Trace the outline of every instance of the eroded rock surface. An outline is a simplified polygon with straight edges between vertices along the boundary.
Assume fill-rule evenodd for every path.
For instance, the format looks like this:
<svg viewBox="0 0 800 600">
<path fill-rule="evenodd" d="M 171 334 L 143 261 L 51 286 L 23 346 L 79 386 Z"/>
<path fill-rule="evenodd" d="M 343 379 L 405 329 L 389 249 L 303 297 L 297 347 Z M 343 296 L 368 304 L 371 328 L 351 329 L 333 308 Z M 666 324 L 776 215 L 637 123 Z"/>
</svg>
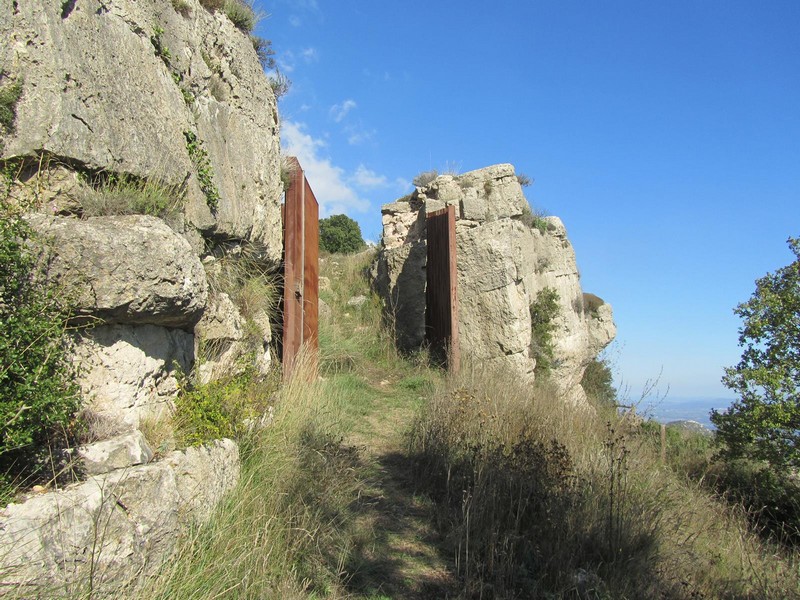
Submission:
<svg viewBox="0 0 800 600">
<path fill-rule="evenodd" d="M 157 463 L 116 470 L 106 474 L 90 477 L 84 482 L 61 490 L 34 496 L 23 503 L 9 505 L 0 512 L 0 570 L 3 574 L 0 594 L 17 589 L 36 590 L 35 597 L 83 597 L 91 588 L 93 597 L 110 597 L 156 571 L 164 558 L 174 550 L 181 529 L 192 523 L 204 523 L 223 495 L 237 484 L 239 476 L 239 457 L 237 445 L 229 440 L 221 440 L 207 446 L 172 453 Z"/>
<path fill-rule="evenodd" d="M 196 0 L 186 0 L 189 10 L 181 15 L 169 0 L 81 0 L 77 2 L 18 2 L 0 12 L 0 68 L 9 78 L 23 81 L 23 93 L 17 105 L 14 132 L 2 137 L 2 158 L 46 156 L 65 166 L 109 173 L 125 173 L 186 189 L 186 235 L 202 247 L 196 232 L 227 238 L 245 239 L 260 245 L 275 264 L 281 256 L 279 135 L 276 100 L 248 36 L 238 30 L 222 12 L 210 13 Z M 193 134 L 208 160 L 207 175 L 219 193 L 219 206 L 213 211 L 202 188 L 203 175 L 189 149 L 186 133 Z"/>
<path fill-rule="evenodd" d="M 595 296 L 586 307 L 573 250 L 563 225 L 557 217 L 534 218 L 511 165 L 503 164 L 485 168 L 458 176 L 442 175 L 408 197 L 383 207 L 383 242 L 374 270 L 375 284 L 395 325 L 399 345 L 405 349 L 417 348 L 425 341 L 425 297 L 427 252 L 425 219 L 427 214 L 450 205 L 456 207 L 456 228 L 460 342 L 462 354 L 469 359 L 509 368 L 524 378 L 533 380 L 536 360 L 531 351 L 532 337 L 530 308 L 542 289 L 551 288 L 557 292 L 559 309 L 555 318 L 553 380 L 568 400 L 580 403 L 586 399 L 580 383 L 586 365 L 614 338 L 615 330 L 610 306 Z"/>
<path fill-rule="evenodd" d="M 150 324 L 191 329 L 203 313 L 207 299 L 207 283 L 203 266 L 185 239 L 175 233 L 161 220 L 151 216 L 137 215 L 89 218 L 85 220 L 31 214 L 29 221 L 52 253 L 48 266 L 48 275 L 59 282 L 70 299 L 76 317 L 90 317 L 105 323 Z"/>
<path fill-rule="evenodd" d="M 194 359 L 194 340 L 191 334 L 179 329 L 172 329 L 151 325 L 103 325 L 80 331 L 75 337 L 73 356 L 79 367 L 77 379 L 86 406 L 108 420 L 129 428 L 138 428 L 143 419 L 158 419 L 169 413 L 172 401 L 179 391 L 178 375 L 190 372 Z"/>
</svg>

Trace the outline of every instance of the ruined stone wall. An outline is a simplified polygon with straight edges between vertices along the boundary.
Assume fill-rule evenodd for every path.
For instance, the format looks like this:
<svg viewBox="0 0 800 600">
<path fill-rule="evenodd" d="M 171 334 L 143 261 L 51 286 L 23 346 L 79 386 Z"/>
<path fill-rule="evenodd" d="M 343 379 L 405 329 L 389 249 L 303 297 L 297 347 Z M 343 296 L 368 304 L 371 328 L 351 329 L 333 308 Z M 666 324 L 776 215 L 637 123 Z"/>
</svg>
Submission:
<svg viewBox="0 0 800 600">
<path fill-rule="evenodd" d="M 542 289 L 552 287 L 558 294 L 559 311 L 555 320 L 553 381 L 568 400 L 581 403 L 586 397 L 579 384 L 586 366 L 613 339 L 615 332 L 610 306 L 598 299 L 589 310 L 585 308 L 574 252 L 561 222 L 557 217 L 547 217 L 533 227 L 530 209 L 511 165 L 504 164 L 485 168 L 458 176 L 443 175 L 405 198 L 383 207 L 383 237 L 380 252 L 374 270 L 376 287 L 395 323 L 399 345 L 406 350 L 418 347 L 425 341 L 425 275 L 426 253 L 425 215 L 448 205 L 456 206 L 456 225 L 459 313 L 459 332 L 462 354 L 469 359 L 509 368 L 524 378 L 533 380 L 536 361 L 531 352 L 532 337 L 530 307 Z"/>
</svg>

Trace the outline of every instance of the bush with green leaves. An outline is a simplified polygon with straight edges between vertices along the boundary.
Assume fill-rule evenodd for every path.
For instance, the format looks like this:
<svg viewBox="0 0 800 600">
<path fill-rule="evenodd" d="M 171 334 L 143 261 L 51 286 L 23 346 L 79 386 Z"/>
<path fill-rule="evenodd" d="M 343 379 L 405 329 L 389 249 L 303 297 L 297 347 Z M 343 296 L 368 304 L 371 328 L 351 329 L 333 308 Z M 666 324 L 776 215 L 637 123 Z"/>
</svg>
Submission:
<svg viewBox="0 0 800 600">
<path fill-rule="evenodd" d="M 606 358 L 594 358 L 587 366 L 581 380 L 581 385 L 588 397 L 594 400 L 601 405 L 615 406 L 617 401 L 617 391 L 613 384 L 613 375 Z"/>
<path fill-rule="evenodd" d="M 745 321 L 739 331 L 739 343 L 744 349 L 740 362 L 736 365 L 726 369 L 722 382 L 740 397 L 724 412 L 712 411 L 711 420 L 717 428 L 717 438 L 721 445 L 721 455 L 727 459 L 746 458 L 762 462 L 778 473 L 787 473 L 800 469 L 800 239 L 789 238 L 788 244 L 796 259 L 792 263 L 757 280 L 755 291 L 749 300 L 737 306 L 734 312 Z"/>
<path fill-rule="evenodd" d="M 268 82 L 276 98 L 279 99 L 288 93 L 288 92 L 291 87 L 292 83 L 290 79 L 277 69 L 275 69 L 275 72 L 268 77 Z"/>
<path fill-rule="evenodd" d="M 33 241 L 35 234 L 24 220 L 19 209 L 6 198 L 0 198 L 0 338 L 0 482 L 21 481 L 39 478 L 45 475 L 44 458 L 65 439 L 79 404 L 79 398 L 65 350 L 65 330 L 67 310 L 62 293 L 46 281 Z"/>
<path fill-rule="evenodd" d="M 340 253 L 345 254 L 354 253 L 364 249 L 366 245 L 362 237 L 360 228 L 357 222 L 344 214 L 340 214 L 319 220 L 320 249 L 332 253 Z"/>
<path fill-rule="evenodd" d="M 256 25 L 257 17 L 252 7 L 242 0 L 226 0 L 223 6 L 223 10 L 226 15 L 236 27 L 245 33 L 250 33 Z"/>
<path fill-rule="evenodd" d="M 530 311 L 532 334 L 530 351 L 532 357 L 536 359 L 536 373 L 545 375 L 549 373 L 553 365 L 554 357 L 553 337 L 556 327 L 555 320 L 560 312 L 558 292 L 554 289 L 547 287 L 539 291 L 535 300 L 530 306 Z"/>
<path fill-rule="evenodd" d="M 213 12 L 221 10 L 233 23 L 236 27 L 245 33 L 250 33 L 255 26 L 258 20 L 258 16 L 253 9 L 252 3 L 241 0 L 200 0 L 200 4 L 207 10 Z"/>
<path fill-rule="evenodd" d="M 275 53 L 270 40 L 254 35 L 250 35 L 250 39 L 254 49 L 263 68 L 267 70 L 276 69 L 276 62 L 274 57 Z"/>
<path fill-rule="evenodd" d="M 184 385 L 175 403 L 175 413 L 174 420 L 178 436 L 181 443 L 188 446 L 197 446 L 216 439 L 227 438 L 242 440 L 244 435 L 249 429 L 248 423 L 267 414 L 269 403 L 277 389 L 278 379 L 273 376 L 264 377 L 256 373 L 251 363 L 243 372 L 237 375 L 205 384 L 193 386 Z"/>
<path fill-rule="evenodd" d="M 533 210 L 529 204 L 523 207 L 522 212 L 518 218 L 521 222 L 529 228 L 538 230 L 542 234 L 546 233 L 549 229 L 549 225 L 545 217 L 547 216 L 546 212 L 540 209 Z"/>
</svg>

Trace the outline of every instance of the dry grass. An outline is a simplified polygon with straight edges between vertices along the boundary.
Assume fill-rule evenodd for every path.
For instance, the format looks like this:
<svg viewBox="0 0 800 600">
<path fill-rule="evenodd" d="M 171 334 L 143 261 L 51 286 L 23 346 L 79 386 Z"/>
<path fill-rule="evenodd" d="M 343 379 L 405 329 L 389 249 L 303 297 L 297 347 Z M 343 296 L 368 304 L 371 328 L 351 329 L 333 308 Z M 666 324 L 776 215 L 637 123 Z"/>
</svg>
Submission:
<svg viewBox="0 0 800 600">
<path fill-rule="evenodd" d="M 184 191 L 178 186 L 167 185 L 155 179 L 146 180 L 128 175 L 108 174 L 102 173 L 88 178 L 79 200 L 84 217 L 136 214 L 150 215 L 168 220 L 181 210 L 185 199 Z"/>
<path fill-rule="evenodd" d="M 336 565 L 342 562 L 348 549 L 348 541 L 342 537 L 347 506 L 357 495 L 360 483 L 353 475 L 351 450 L 342 445 L 331 420 L 345 400 L 337 391 L 315 378 L 310 362 L 302 356 L 293 377 L 281 390 L 271 425 L 256 432 L 249 444 L 244 444 L 242 480 L 211 522 L 184 540 L 175 559 L 136 593 L 136 598 L 306 598 L 313 594 L 335 597 L 341 596 Z"/>
<path fill-rule="evenodd" d="M 452 552 L 457 556 L 465 596 L 519 597 L 678 598 L 759 598 L 796 597 L 799 593 L 796 558 L 762 544 L 747 529 L 744 519 L 698 488 L 687 484 L 659 462 L 637 420 L 566 405 L 547 388 L 531 389 L 502 374 L 467 368 L 461 376 L 450 379 L 438 392 L 417 423 L 413 444 L 420 464 L 420 482 L 440 505 L 440 522 L 449 533 Z"/>
</svg>

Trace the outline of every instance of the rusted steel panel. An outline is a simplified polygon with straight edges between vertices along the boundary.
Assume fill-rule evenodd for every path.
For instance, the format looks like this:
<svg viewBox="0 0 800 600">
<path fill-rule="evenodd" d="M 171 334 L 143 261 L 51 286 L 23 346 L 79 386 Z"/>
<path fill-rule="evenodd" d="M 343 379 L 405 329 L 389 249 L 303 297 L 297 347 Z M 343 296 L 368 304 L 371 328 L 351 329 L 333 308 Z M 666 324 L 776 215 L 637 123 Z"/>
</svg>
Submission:
<svg viewBox="0 0 800 600">
<path fill-rule="evenodd" d="M 319 213 L 317 201 L 309 184 L 305 180 L 304 213 L 304 271 L 303 326 L 303 341 L 315 356 L 318 349 L 318 298 L 319 262 Z"/>
<path fill-rule="evenodd" d="M 298 161 L 293 157 L 289 159 L 292 170 L 291 182 L 286 192 L 284 210 L 284 304 L 283 327 L 283 376 L 288 376 L 293 369 L 295 361 L 303 346 L 310 352 L 309 359 L 315 367 L 318 347 L 318 312 L 319 244 L 318 203 Z"/>
<path fill-rule="evenodd" d="M 284 304 L 283 327 L 283 367 L 284 375 L 288 375 L 302 343 L 303 255 L 302 249 L 303 239 L 303 218 L 304 174 L 295 158 L 289 158 L 292 174 L 291 181 L 285 195 L 284 220 Z"/>
<path fill-rule="evenodd" d="M 444 209 L 430 213 L 427 217 L 426 318 L 426 337 L 434 359 L 447 364 L 450 371 L 457 371 L 460 365 L 460 351 L 458 335 L 458 310 L 455 227 L 455 210 L 453 206 L 449 206 Z"/>
</svg>

